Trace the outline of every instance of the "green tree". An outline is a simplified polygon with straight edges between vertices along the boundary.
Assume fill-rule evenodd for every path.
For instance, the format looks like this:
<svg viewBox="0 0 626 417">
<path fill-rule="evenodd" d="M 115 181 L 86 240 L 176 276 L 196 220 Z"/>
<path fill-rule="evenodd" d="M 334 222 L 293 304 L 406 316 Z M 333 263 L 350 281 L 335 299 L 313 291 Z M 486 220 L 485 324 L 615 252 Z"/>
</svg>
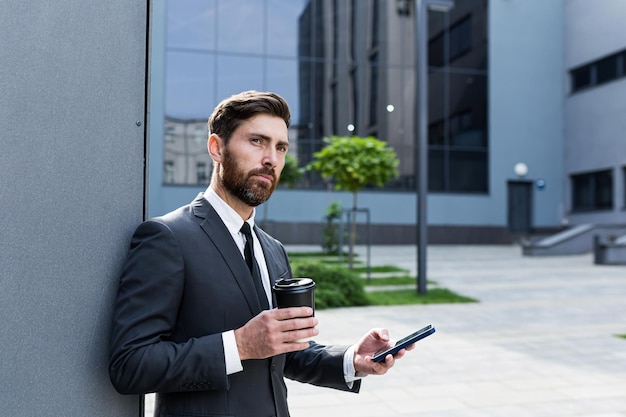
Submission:
<svg viewBox="0 0 626 417">
<path fill-rule="evenodd" d="M 289 188 L 293 188 L 297 182 L 302 177 L 302 173 L 303 169 L 298 166 L 298 161 L 293 155 L 287 154 L 285 158 L 285 164 L 283 169 L 281 173 L 279 184 L 285 185 Z"/>
<path fill-rule="evenodd" d="M 308 165 L 306 169 L 319 171 L 323 178 L 333 180 L 336 189 L 350 191 L 353 195 L 353 210 L 358 209 L 357 200 L 358 191 L 367 186 L 374 186 L 381 187 L 390 180 L 398 176 L 397 168 L 399 163 L 395 151 L 384 142 L 373 137 L 343 136 L 332 136 L 323 139 L 327 146 L 314 154 L 314 160 Z M 352 271 L 354 246 L 356 237 L 356 211 L 352 212 L 351 221 L 349 267 Z"/>
</svg>

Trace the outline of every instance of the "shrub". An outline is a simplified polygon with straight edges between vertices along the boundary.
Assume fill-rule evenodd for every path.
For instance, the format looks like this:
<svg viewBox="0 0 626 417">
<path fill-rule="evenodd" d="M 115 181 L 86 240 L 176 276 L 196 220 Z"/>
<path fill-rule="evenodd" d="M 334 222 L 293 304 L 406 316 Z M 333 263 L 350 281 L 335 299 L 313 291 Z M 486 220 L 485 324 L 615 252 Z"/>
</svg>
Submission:
<svg viewBox="0 0 626 417">
<path fill-rule="evenodd" d="M 369 304 L 365 293 L 362 279 L 356 274 L 351 272 L 344 267 L 335 265 L 331 266 L 318 262 L 307 261 L 300 263 L 293 263 L 293 271 L 295 277 L 308 277 L 313 279 L 316 283 L 315 297 L 316 299 L 316 309 L 322 309 L 335 307 L 356 306 L 360 306 Z"/>
<path fill-rule="evenodd" d="M 326 209 L 326 223 L 323 232 L 323 239 L 322 248 L 325 253 L 330 254 L 338 254 L 340 249 L 339 244 L 339 228 L 337 222 L 341 217 L 343 210 L 342 204 L 339 202 L 332 202 Z"/>
</svg>

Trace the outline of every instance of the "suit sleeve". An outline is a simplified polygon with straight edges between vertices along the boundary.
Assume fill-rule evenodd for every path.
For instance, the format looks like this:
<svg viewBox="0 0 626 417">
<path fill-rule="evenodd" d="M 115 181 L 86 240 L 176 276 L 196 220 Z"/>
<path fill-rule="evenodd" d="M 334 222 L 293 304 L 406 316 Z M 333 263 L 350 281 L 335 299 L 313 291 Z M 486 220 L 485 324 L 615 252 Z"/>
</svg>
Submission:
<svg viewBox="0 0 626 417">
<path fill-rule="evenodd" d="M 117 391 L 123 394 L 142 394 L 152 392 L 173 392 L 203 390 L 222 390 L 228 388 L 228 379 L 226 373 L 222 338 L 221 334 L 208 335 L 178 342 L 172 339 L 184 288 L 184 262 L 179 246 L 174 235 L 166 225 L 151 220 L 140 225 L 133 236 L 129 253 L 121 275 L 113 319 L 109 368 L 110 378 Z"/>
<path fill-rule="evenodd" d="M 323 346 L 310 341 L 310 347 L 302 351 L 293 352 L 287 355 L 285 366 L 285 376 L 290 379 L 319 386 L 354 392 L 359 392 L 361 381 L 359 380 L 354 381 L 351 388 L 347 385 L 343 372 L 343 358 L 348 346 Z"/>
</svg>

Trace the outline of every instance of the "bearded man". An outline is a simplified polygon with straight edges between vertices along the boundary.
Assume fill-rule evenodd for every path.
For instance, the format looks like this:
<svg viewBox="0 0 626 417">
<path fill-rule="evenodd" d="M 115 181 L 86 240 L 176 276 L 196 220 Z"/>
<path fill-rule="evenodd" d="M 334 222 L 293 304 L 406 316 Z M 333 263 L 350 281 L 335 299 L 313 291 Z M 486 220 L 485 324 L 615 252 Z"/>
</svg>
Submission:
<svg viewBox="0 0 626 417">
<path fill-rule="evenodd" d="M 226 99 L 217 106 L 209 119 L 208 151 L 214 163 L 210 186 L 190 203 L 168 214 L 145 221 L 135 231 L 122 273 L 114 313 L 109 370 L 112 384 L 121 394 L 143 394 L 156 392 L 155 416 L 248 416 L 252 417 L 289 416 L 285 378 L 346 391 L 359 392 L 361 377 L 370 374 L 384 374 L 405 351 L 375 364 L 370 357 L 377 351 L 392 346 L 386 329 L 372 329 L 353 346 L 327 346 L 300 340 L 318 335 L 317 322 L 310 307 L 276 308 L 270 287 L 276 280 L 293 277 L 284 246 L 254 224 L 255 207 L 267 200 L 277 186 L 289 147 L 288 132 L 291 112 L 283 98 L 273 93 L 247 91 Z M 254 265 L 247 264 L 245 250 L 247 241 L 252 242 Z"/>
</svg>

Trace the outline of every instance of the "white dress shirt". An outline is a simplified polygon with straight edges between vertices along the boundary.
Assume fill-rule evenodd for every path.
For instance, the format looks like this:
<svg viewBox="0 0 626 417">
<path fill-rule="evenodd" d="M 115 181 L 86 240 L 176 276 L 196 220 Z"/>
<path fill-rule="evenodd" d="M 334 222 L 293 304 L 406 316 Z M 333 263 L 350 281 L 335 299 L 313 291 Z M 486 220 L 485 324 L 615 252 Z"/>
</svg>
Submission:
<svg viewBox="0 0 626 417">
<path fill-rule="evenodd" d="M 226 226 L 238 247 L 243 258 L 245 259 L 244 250 L 246 241 L 245 237 L 240 231 L 244 221 L 242 220 L 240 215 L 233 209 L 209 186 L 204 194 L 204 198 L 210 203 Z M 264 289 L 270 308 L 273 308 L 271 293 L 269 274 L 263 251 L 258 238 L 254 231 L 254 219 L 256 211 L 254 208 L 253 213 L 247 221 L 250 225 L 253 237 L 254 248 L 254 255 L 260 270 Z M 233 329 L 222 333 L 226 366 L 226 371 L 228 375 L 243 371 L 243 366 L 240 360 Z M 355 371 L 353 362 L 354 352 L 354 347 L 352 346 L 344 353 L 344 376 L 349 387 L 351 387 L 353 381 L 360 378 L 360 376 L 355 376 Z"/>
</svg>

